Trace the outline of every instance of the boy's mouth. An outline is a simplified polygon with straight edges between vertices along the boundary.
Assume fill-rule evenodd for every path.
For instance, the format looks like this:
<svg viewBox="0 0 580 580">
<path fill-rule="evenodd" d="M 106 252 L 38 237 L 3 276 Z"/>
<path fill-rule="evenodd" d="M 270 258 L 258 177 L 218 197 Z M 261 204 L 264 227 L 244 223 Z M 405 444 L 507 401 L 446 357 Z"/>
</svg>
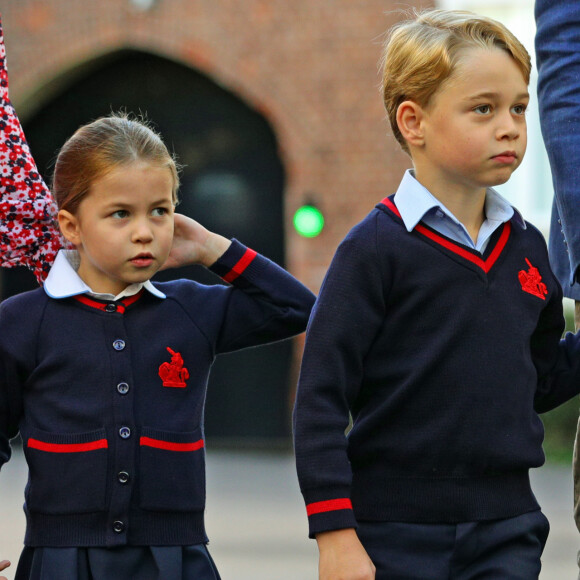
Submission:
<svg viewBox="0 0 580 580">
<path fill-rule="evenodd" d="M 492 157 L 492 159 L 500 163 L 505 164 L 511 164 L 517 160 L 517 154 L 513 151 L 505 151 L 501 153 Z"/>
</svg>

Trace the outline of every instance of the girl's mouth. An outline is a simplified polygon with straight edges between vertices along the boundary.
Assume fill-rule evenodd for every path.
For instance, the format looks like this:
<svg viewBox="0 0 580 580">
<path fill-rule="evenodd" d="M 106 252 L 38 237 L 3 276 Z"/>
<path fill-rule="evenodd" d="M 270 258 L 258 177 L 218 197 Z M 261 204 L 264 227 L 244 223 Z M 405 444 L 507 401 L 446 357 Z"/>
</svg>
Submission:
<svg viewBox="0 0 580 580">
<path fill-rule="evenodd" d="M 150 254 L 140 254 L 129 260 L 132 264 L 138 267 L 148 267 L 154 262 L 154 257 Z"/>
</svg>

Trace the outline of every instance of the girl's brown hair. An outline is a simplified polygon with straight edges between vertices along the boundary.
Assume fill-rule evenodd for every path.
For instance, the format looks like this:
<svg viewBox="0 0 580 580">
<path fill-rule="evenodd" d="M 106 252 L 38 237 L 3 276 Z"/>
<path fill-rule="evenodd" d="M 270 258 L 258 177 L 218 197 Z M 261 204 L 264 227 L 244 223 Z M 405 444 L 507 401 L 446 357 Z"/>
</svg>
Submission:
<svg viewBox="0 0 580 580">
<path fill-rule="evenodd" d="M 178 165 L 161 138 L 144 119 L 133 118 L 124 113 L 116 113 L 109 116 L 100 118 L 79 128 L 65 143 L 58 154 L 54 170 L 52 190 L 59 209 L 75 214 L 81 201 L 88 195 L 91 185 L 117 167 L 136 161 L 146 161 L 160 167 L 167 167 L 173 177 L 173 201 L 177 203 L 177 192 L 179 185 Z"/>
<path fill-rule="evenodd" d="M 404 150 L 408 152 L 408 147 L 399 130 L 396 118 L 399 105 L 406 100 L 411 100 L 423 107 L 427 106 L 432 96 L 451 75 L 464 50 L 470 48 L 490 48 L 497 47 L 505 51 L 511 56 L 522 73 L 525 83 L 529 83 L 531 68 L 531 59 L 526 49 L 504 25 L 492 19 L 465 11 L 427 10 L 414 13 L 414 18 L 400 22 L 392 28 L 385 43 L 381 63 L 383 73 L 382 80 L 383 99 L 393 134 Z"/>
</svg>

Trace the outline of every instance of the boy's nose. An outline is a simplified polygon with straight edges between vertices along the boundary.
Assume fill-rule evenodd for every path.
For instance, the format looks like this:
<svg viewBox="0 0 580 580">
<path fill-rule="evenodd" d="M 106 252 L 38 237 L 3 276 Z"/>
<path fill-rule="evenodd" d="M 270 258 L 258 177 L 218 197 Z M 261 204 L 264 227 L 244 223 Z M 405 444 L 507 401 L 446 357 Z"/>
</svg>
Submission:
<svg viewBox="0 0 580 580">
<path fill-rule="evenodd" d="M 518 138 L 522 130 L 521 123 L 514 119 L 511 114 L 502 117 L 501 122 L 498 127 L 498 138 L 501 139 L 507 138 L 512 139 Z"/>
</svg>

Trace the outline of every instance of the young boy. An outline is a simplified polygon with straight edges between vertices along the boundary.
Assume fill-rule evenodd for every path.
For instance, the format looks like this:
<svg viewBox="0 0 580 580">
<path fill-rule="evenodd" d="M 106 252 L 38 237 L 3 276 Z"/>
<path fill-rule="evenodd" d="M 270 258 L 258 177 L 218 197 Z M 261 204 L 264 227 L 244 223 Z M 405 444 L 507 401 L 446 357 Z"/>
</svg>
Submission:
<svg viewBox="0 0 580 580">
<path fill-rule="evenodd" d="M 525 156 L 530 57 L 523 46 L 503 25 L 468 12 L 426 11 L 394 27 L 384 49 L 384 102 L 396 137 L 415 167 L 405 175 L 396 194 L 385 199 L 349 233 L 336 252 L 310 319 L 294 416 L 297 470 L 309 517 L 310 535 L 317 538 L 320 554 L 320 579 L 536 579 L 549 527 L 530 488 L 528 470 L 543 464 L 541 413 L 566 401 L 580 391 L 578 338 L 570 334 L 563 342 L 562 290 L 551 271 L 543 236 L 490 187 L 506 182 Z"/>
</svg>

